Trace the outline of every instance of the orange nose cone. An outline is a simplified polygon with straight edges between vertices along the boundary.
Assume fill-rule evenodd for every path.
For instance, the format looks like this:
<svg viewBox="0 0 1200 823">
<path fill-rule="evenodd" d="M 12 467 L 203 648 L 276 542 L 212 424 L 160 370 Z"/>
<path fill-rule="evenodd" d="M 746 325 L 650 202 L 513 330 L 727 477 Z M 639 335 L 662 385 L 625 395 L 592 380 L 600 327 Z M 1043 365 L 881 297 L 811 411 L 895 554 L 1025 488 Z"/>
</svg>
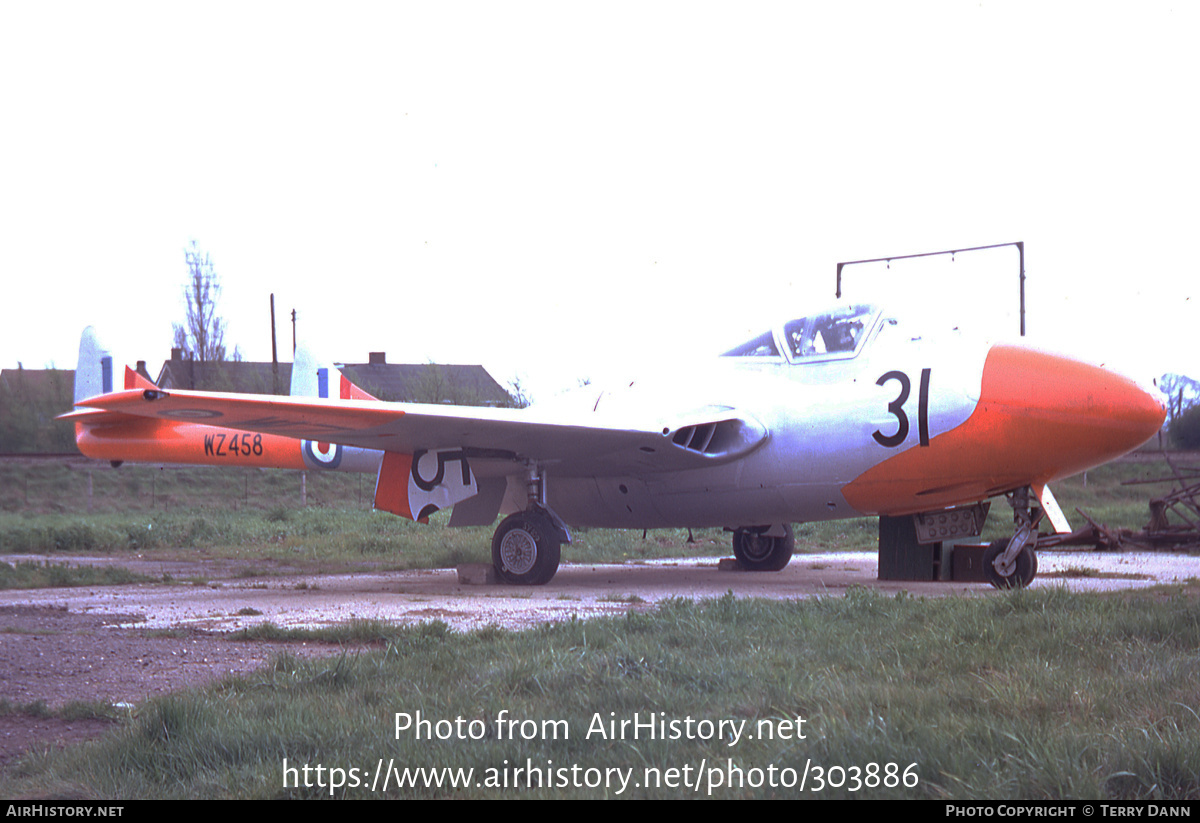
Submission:
<svg viewBox="0 0 1200 823">
<path fill-rule="evenodd" d="M 994 346 L 984 368 L 979 405 L 985 416 L 1017 436 L 1013 447 L 1025 451 L 1041 465 L 1042 482 L 1067 476 L 1103 463 L 1135 449 L 1158 432 L 1165 418 L 1165 405 L 1161 395 L 1115 373 L 1065 357 L 1015 346 Z"/>
<path fill-rule="evenodd" d="M 1141 445 L 1158 431 L 1166 415 L 1163 396 L 1117 374 L 1064 357 L 1017 346 L 997 346 L 990 350 L 983 370 L 978 403 L 967 420 L 955 428 L 932 437 L 928 445 L 909 448 L 873 466 L 841 489 L 848 503 L 860 512 L 900 515 L 983 499 L 1022 486 L 1036 486 L 1098 466 Z"/>
</svg>

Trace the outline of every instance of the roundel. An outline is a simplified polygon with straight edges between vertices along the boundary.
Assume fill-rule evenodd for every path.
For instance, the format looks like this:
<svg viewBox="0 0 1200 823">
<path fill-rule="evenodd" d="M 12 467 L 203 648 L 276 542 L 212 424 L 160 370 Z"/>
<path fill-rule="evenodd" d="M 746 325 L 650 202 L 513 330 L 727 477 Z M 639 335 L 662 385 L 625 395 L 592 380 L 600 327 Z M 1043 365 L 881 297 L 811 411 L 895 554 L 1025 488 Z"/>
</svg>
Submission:
<svg viewBox="0 0 1200 823">
<path fill-rule="evenodd" d="M 314 468 L 329 469 L 336 469 L 342 460 L 343 447 L 339 444 L 306 440 L 302 443 L 302 451 L 305 462 Z"/>
</svg>

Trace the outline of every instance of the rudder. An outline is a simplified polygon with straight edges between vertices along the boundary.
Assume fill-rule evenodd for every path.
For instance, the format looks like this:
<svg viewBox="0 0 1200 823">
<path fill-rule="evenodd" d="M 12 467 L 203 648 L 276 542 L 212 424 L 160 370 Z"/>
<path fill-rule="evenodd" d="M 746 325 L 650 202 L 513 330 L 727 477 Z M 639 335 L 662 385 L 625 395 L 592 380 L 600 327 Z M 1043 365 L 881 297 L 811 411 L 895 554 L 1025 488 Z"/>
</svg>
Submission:
<svg viewBox="0 0 1200 823">
<path fill-rule="evenodd" d="M 93 326 L 87 326 L 81 336 L 78 361 L 74 381 L 74 403 L 77 407 L 82 400 L 111 392 L 113 388 L 113 360 L 111 354 L 99 340 Z"/>
</svg>

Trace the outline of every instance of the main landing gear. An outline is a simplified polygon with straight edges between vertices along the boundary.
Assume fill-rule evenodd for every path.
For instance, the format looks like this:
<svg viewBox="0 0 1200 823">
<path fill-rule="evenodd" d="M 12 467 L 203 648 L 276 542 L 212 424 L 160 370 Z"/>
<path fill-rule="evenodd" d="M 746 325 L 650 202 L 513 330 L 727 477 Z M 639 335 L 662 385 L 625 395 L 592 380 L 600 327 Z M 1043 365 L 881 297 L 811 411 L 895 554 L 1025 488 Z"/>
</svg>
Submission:
<svg viewBox="0 0 1200 823">
<path fill-rule="evenodd" d="M 552 579 L 558 569 L 562 543 L 570 543 L 570 532 L 564 522 L 545 505 L 545 472 L 531 465 L 527 485 L 529 496 L 529 504 L 527 510 L 510 515 L 504 519 L 494 533 L 492 544 L 493 565 L 499 577 L 510 584 L 521 585 L 544 585 Z"/>
<path fill-rule="evenodd" d="M 780 526 L 743 527 L 733 531 L 733 545 L 734 555 L 743 569 L 750 571 L 779 571 L 786 567 L 793 554 L 795 542 L 790 525 L 784 524 Z"/>
<path fill-rule="evenodd" d="M 991 584 L 1000 589 L 1022 588 L 1029 584 L 1036 576 L 1038 565 L 1035 551 L 1037 539 L 1036 527 L 1044 513 L 1039 509 L 1035 516 L 1030 501 L 1030 488 L 1024 487 L 1007 495 L 1008 502 L 1013 508 L 1016 527 L 1013 537 L 1007 540 L 998 540 L 990 544 L 983 557 L 983 568 Z"/>
<path fill-rule="evenodd" d="M 547 512 L 534 509 L 509 515 L 495 531 L 492 543 L 492 558 L 497 574 L 508 583 L 520 585 L 542 585 L 548 582 L 556 573 L 560 560 L 561 542 L 557 528 Z"/>
</svg>

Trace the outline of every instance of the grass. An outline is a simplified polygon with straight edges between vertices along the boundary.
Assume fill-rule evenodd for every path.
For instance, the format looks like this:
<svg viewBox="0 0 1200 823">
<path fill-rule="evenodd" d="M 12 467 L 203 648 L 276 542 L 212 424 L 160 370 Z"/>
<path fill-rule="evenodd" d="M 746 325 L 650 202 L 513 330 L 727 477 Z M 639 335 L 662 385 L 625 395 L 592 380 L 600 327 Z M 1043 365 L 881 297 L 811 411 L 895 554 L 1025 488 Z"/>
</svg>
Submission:
<svg viewBox="0 0 1200 823">
<path fill-rule="evenodd" d="M 230 639 L 240 641 L 298 642 L 315 642 L 342 645 L 370 645 L 386 643 L 403 633 L 403 628 L 382 621 L 354 619 L 347 623 L 315 629 L 285 628 L 269 622 L 262 622 L 229 635 Z"/>
<path fill-rule="evenodd" d="M 0 464 L 0 509 L 40 514 L 68 513 L 85 514 L 91 512 L 164 513 L 200 509 L 225 512 L 256 511 L 284 520 L 301 505 L 301 481 L 300 472 L 218 467 L 124 465 L 115 469 L 105 464 L 80 459 L 57 461 L 5 461 Z M 308 505 L 368 508 L 373 494 L 373 479 L 359 474 L 309 472 L 306 478 L 306 496 Z M 203 531 L 203 522 L 196 529 Z"/>
<path fill-rule="evenodd" d="M 72 701 L 57 709 L 50 709 L 42 699 L 24 704 L 17 704 L 5 698 L 0 698 L 0 717 L 22 716 L 37 719 L 58 719 L 66 721 L 93 720 L 93 719 L 113 721 L 121 718 L 120 712 L 110 704 L 98 702 Z"/>
<path fill-rule="evenodd" d="M 13 564 L 0 562 L 0 589 L 24 589 L 105 585 L 121 585 L 154 581 L 161 578 L 154 578 L 119 567 L 71 566 L 65 563 L 19 561 Z"/>
<path fill-rule="evenodd" d="M 1075 578 L 1104 579 L 1142 580 L 1148 579 L 1148 575 L 1132 572 L 1104 572 L 1093 568 L 1074 565 L 1070 565 L 1056 572 L 1039 573 L 1040 578 Z"/>
<path fill-rule="evenodd" d="M 623 594 L 619 593 L 611 593 L 598 598 L 602 602 L 624 603 L 631 604 L 639 604 L 647 602 L 638 595 L 630 593 Z"/>
<path fill-rule="evenodd" d="M 1055 589 L 1006 593 L 985 599 L 890 597 L 857 588 L 846 596 L 779 603 L 725 597 L 703 603 L 671 600 L 646 613 L 511 632 L 494 628 L 458 635 L 439 622 L 405 628 L 371 625 L 351 633 L 377 650 L 311 662 L 284 653 L 258 674 L 229 678 L 213 688 L 148 701 L 118 729 L 94 744 L 29 757 L 0 780 L 2 796 L 271 798 L 330 796 L 329 786 L 284 784 L 283 763 L 373 771 L 379 760 L 409 767 L 474 769 L 477 779 L 509 780 L 509 786 L 390 788 L 395 797 L 600 797 L 615 791 L 522 785 L 518 764 L 624 770 L 640 782 L 648 770 L 689 769 L 726 781 L 732 768 L 802 772 L 808 763 L 826 768 L 893 764 L 918 778 L 916 785 L 833 786 L 809 787 L 721 786 L 711 792 L 718 797 L 1024 798 L 1200 799 L 1200 725 L 1194 685 L 1200 677 L 1200 601 L 1193 597 L 1095 597 Z M 792 729 L 787 739 L 678 736 L 674 739 L 620 736 L 619 722 L 636 716 L 669 721 L 747 722 L 746 729 Z M 416 713 L 432 723 L 474 722 L 481 739 L 416 739 Z M 623 797 L 683 797 L 690 789 L 631 785 Z M 378 797 L 366 787 L 342 785 L 334 796 Z M 499 718 L 530 722 L 504 733 Z M 406 730 L 396 734 L 397 714 L 408 716 Z M 597 733 L 616 720 L 618 735 Z"/>
</svg>

